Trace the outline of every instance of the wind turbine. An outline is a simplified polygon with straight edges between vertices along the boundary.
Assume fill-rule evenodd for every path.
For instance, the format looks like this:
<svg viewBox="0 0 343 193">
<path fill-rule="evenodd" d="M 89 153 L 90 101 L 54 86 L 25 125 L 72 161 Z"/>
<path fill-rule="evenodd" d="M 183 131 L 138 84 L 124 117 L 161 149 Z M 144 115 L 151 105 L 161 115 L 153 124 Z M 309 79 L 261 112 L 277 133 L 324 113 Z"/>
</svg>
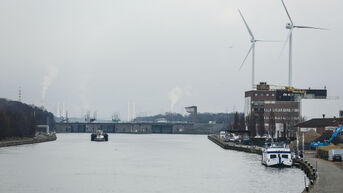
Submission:
<svg viewBox="0 0 343 193">
<path fill-rule="evenodd" d="M 251 46 L 248 52 L 241 65 L 239 69 L 241 69 L 243 66 L 246 60 L 250 54 L 251 51 L 252 53 L 252 80 L 251 78 L 252 84 L 252 88 L 254 88 L 255 80 L 255 43 L 258 42 L 278 42 L 276 41 L 259 40 L 255 39 L 255 38 L 245 19 L 240 10 L 238 8 L 238 11 L 249 33 L 251 37 L 250 43 L 251 41 Z"/>
<path fill-rule="evenodd" d="M 286 40 L 287 41 L 288 39 L 289 43 L 289 73 L 288 82 L 288 86 L 292 86 L 292 37 L 293 29 L 295 28 L 299 28 L 312 29 L 327 30 L 324 28 L 313 27 L 307 26 L 300 26 L 294 25 L 294 24 L 287 9 L 283 0 L 281 0 L 282 3 L 289 19 L 289 23 L 286 24 L 286 29 L 290 30 Z"/>
</svg>

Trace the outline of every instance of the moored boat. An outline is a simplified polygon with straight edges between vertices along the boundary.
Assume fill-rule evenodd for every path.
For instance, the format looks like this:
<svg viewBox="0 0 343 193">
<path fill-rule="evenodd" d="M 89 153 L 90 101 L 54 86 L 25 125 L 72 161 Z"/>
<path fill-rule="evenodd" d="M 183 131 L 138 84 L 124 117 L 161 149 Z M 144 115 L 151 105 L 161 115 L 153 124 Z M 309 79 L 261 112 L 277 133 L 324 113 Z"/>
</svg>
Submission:
<svg viewBox="0 0 343 193">
<path fill-rule="evenodd" d="M 266 146 L 263 151 L 262 154 L 262 164 L 263 164 L 270 167 L 291 167 L 293 163 L 292 156 L 290 149 L 285 145 L 281 145 L 271 144 L 270 146 Z"/>
</svg>

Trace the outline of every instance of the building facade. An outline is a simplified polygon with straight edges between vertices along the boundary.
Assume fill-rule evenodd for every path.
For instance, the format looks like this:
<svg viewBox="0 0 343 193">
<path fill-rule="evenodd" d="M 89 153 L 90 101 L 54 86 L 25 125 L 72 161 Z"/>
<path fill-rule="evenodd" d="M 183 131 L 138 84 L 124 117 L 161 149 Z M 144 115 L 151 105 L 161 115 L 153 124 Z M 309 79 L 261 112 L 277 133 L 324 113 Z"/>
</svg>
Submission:
<svg viewBox="0 0 343 193">
<path fill-rule="evenodd" d="M 252 137 L 257 136 L 270 135 L 275 138 L 282 137 L 295 137 L 295 131 L 294 126 L 301 121 L 301 100 L 308 98 L 326 98 L 326 89 L 321 90 L 305 89 L 295 89 L 292 87 L 273 88 L 264 81 L 257 85 L 256 90 L 245 91 L 245 115 L 248 127 L 251 131 L 250 132 Z"/>
</svg>

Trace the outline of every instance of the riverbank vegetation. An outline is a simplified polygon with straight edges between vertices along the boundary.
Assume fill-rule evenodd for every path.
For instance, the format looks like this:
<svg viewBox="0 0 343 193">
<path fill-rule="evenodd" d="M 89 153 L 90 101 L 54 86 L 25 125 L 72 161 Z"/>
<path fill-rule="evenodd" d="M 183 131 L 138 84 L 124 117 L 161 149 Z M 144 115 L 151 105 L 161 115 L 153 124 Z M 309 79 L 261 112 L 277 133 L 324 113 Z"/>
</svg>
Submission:
<svg viewBox="0 0 343 193">
<path fill-rule="evenodd" d="M 48 121 L 50 129 L 54 127 L 55 123 L 53 114 L 49 112 L 42 108 L 39 108 L 35 106 L 22 103 L 17 101 L 13 101 L 1 98 L 0 99 L 0 140 L 19 137 L 19 138 L 28 137 L 33 137 L 37 130 L 37 125 L 46 125 Z"/>
</svg>

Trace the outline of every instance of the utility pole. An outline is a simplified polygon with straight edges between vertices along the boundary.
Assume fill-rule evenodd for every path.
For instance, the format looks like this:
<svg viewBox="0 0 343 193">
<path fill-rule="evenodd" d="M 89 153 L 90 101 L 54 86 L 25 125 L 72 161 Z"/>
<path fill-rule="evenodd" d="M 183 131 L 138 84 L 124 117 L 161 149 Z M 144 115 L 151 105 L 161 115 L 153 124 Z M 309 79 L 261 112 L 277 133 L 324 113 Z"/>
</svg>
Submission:
<svg viewBox="0 0 343 193">
<path fill-rule="evenodd" d="M 18 96 L 19 94 L 18 98 L 20 103 L 22 100 L 22 95 L 21 86 L 19 86 L 19 91 Z"/>
</svg>

